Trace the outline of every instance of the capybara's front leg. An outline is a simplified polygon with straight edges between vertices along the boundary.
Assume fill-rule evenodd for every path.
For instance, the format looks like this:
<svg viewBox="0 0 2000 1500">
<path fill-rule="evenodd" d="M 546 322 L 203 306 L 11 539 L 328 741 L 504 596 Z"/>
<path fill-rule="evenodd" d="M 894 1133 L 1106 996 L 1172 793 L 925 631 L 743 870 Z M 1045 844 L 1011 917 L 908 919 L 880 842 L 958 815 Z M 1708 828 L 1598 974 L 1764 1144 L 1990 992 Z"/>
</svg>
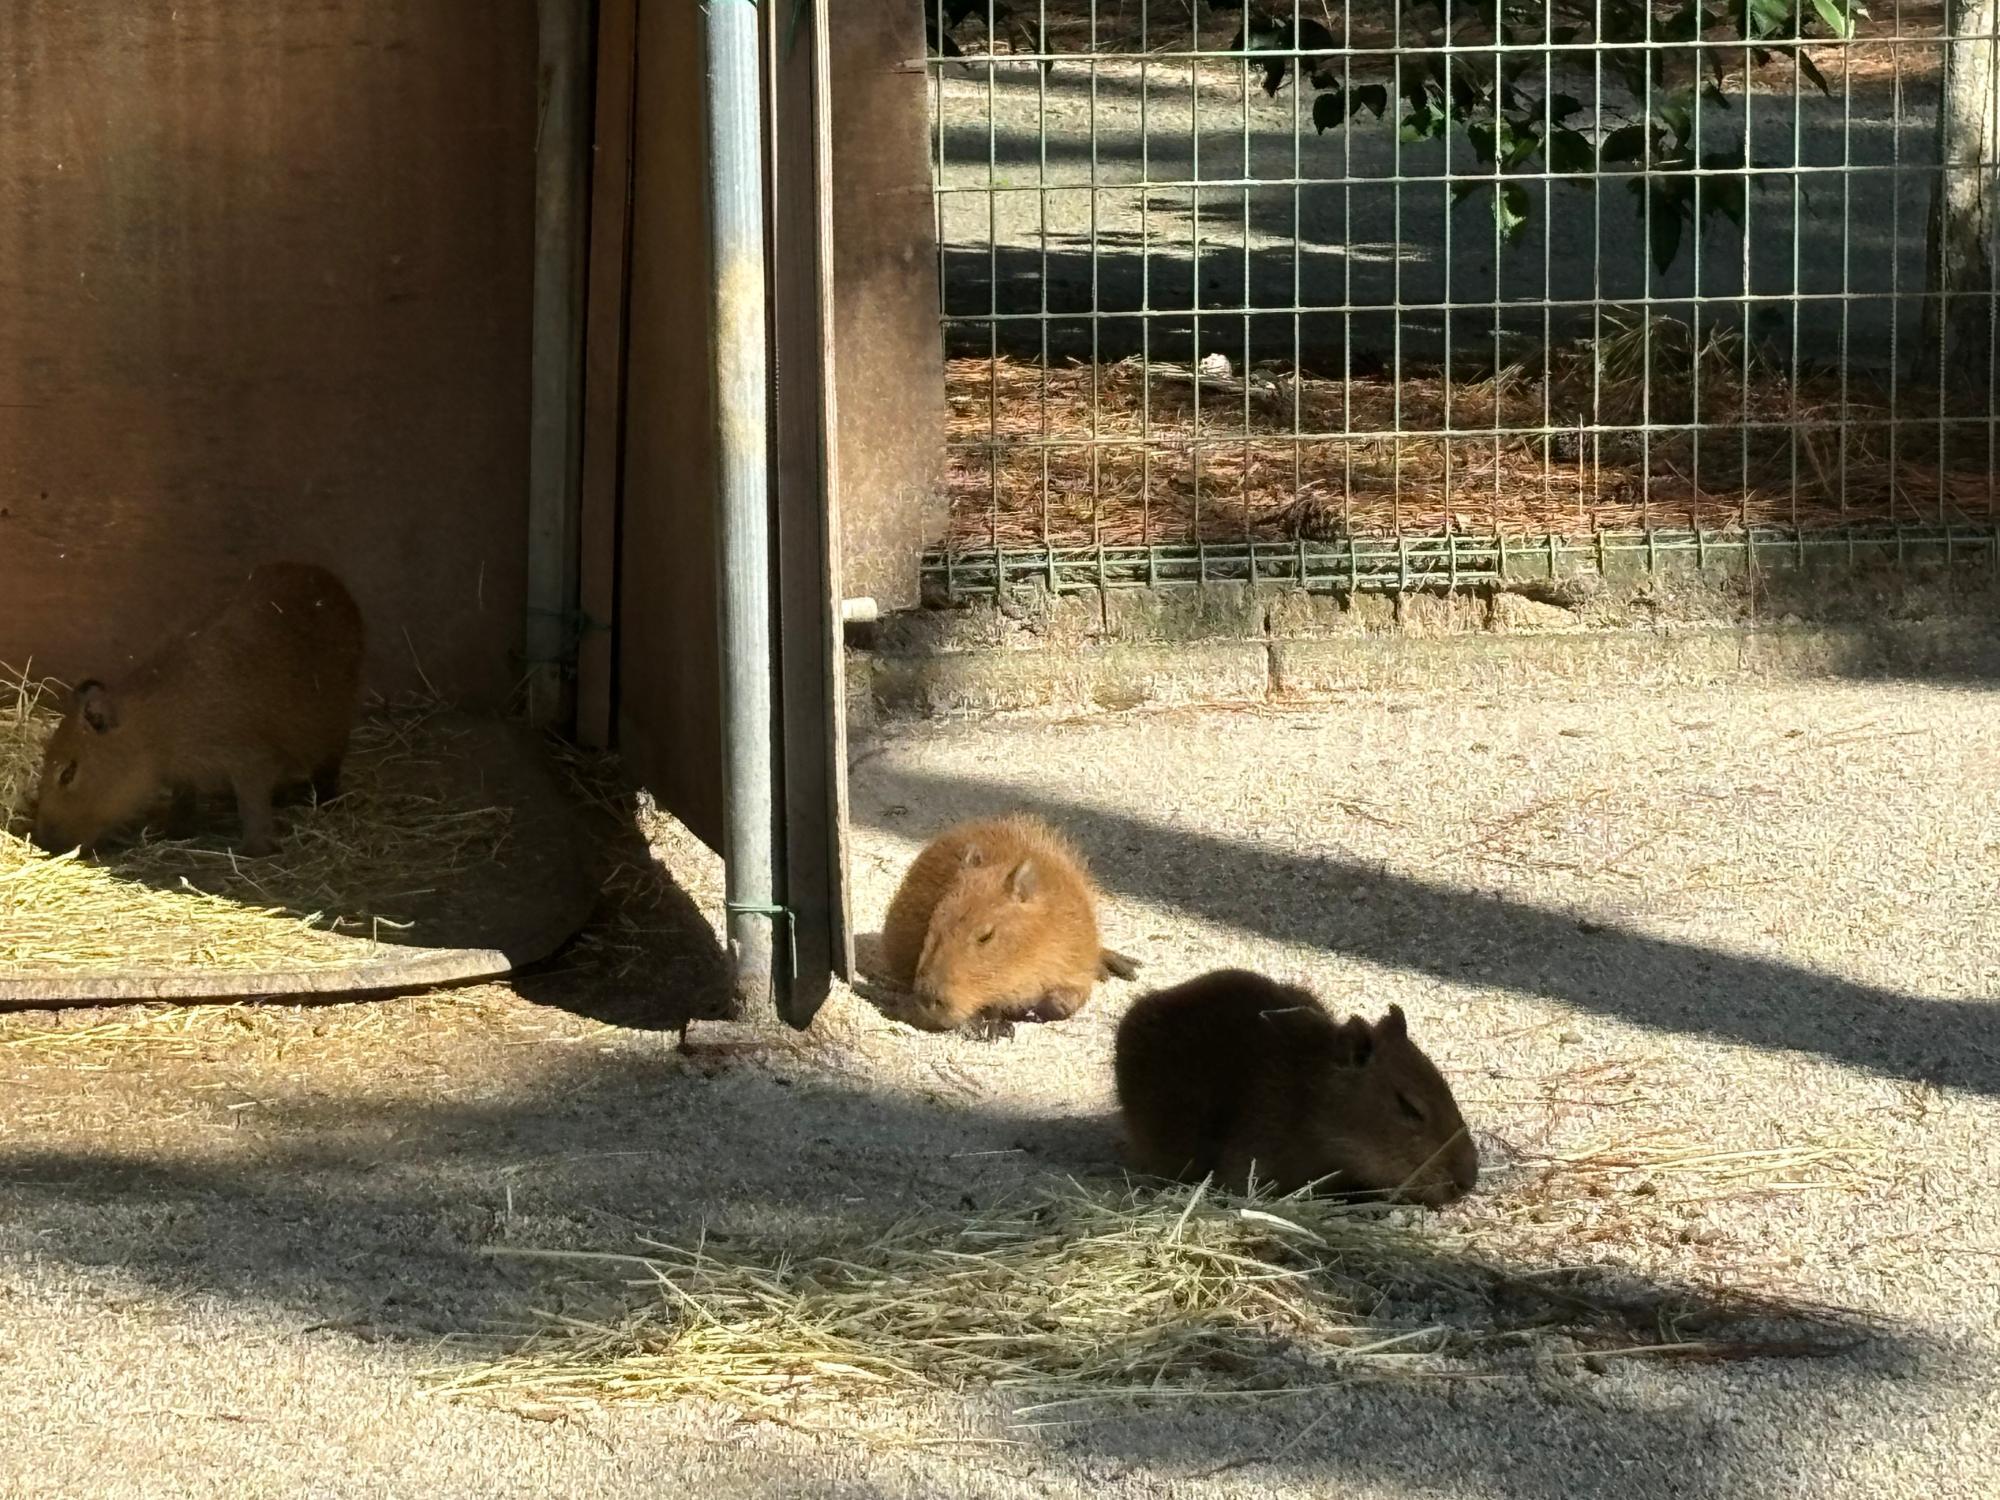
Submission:
<svg viewBox="0 0 2000 1500">
<path fill-rule="evenodd" d="M 233 773 L 232 780 L 241 827 L 238 852 L 248 857 L 259 857 L 275 853 L 277 848 L 272 807 L 272 777 L 264 768 L 246 769 Z"/>
<path fill-rule="evenodd" d="M 1081 1009 L 1089 997 L 1089 988 L 1085 986 L 1066 986 L 1052 989 L 1018 1015 L 1023 1021 L 1054 1022 L 1068 1019 Z"/>
<path fill-rule="evenodd" d="M 199 819 L 199 798 L 195 787 L 189 783 L 177 783 L 172 786 L 166 828 L 169 838 L 180 839 L 190 837 L 196 830 Z"/>
<path fill-rule="evenodd" d="M 312 779 L 312 789 L 317 803 L 321 805 L 332 802 L 340 796 L 343 756 L 336 755 L 315 770 Z"/>
</svg>

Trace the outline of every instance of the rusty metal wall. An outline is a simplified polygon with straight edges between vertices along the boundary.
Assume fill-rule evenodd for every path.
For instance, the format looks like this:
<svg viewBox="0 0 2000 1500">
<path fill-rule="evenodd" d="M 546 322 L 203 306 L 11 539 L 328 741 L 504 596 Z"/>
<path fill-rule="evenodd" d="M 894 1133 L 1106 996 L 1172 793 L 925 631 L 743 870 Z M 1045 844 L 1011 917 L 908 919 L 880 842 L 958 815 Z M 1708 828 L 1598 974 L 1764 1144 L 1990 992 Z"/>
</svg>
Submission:
<svg viewBox="0 0 2000 1500">
<path fill-rule="evenodd" d="M 421 669 L 440 690 L 495 703 L 514 681 L 523 592 L 536 36 L 533 0 L 184 0 L 173 6 L 114 0 L 10 0 L 0 6 L 0 660 L 62 675 L 111 671 L 223 578 L 280 553 L 322 560 L 346 573 L 371 623 L 375 685 L 404 688 Z"/>
</svg>

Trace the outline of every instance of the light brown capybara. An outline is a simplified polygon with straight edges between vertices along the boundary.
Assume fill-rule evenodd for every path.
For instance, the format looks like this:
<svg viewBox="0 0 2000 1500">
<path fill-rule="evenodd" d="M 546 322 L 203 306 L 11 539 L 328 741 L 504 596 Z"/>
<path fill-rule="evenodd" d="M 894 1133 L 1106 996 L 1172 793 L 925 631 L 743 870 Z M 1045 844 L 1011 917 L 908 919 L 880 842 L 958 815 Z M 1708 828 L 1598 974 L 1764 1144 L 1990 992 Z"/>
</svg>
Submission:
<svg viewBox="0 0 2000 1500">
<path fill-rule="evenodd" d="M 258 566 L 231 597 L 197 626 L 176 635 L 114 683 L 83 680 L 44 754 L 32 840 L 50 852 L 92 847 L 146 817 L 164 788 L 173 794 L 172 832 L 186 833 L 201 792 L 232 790 L 240 821 L 240 852 L 258 856 L 275 850 L 272 805 L 277 793 L 308 787 L 321 802 L 335 796 L 357 703 L 364 639 L 363 618 L 337 576 L 311 563 L 277 562 Z"/>
<path fill-rule="evenodd" d="M 1313 1186 L 1342 1195 L 1397 1198 L 1438 1207 L 1471 1191 L 1478 1180 L 1478 1155 L 1446 1079 L 1410 1038 L 1400 1007 L 1373 1023 L 1357 1016 L 1338 1023 L 1311 993 L 1246 970 L 1224 969 L 1142 997 L 1122 1018 L 1115 1043 L 1115 1082 L 1133 1168 L 1145 1174 L 1193 1181 L 1210 1174 L 1229 1191 L 1247 1192 L 1251 1181 L 1284 1194 Z"/>
<path fill-rule="evenodd" d="M 1030 816 L 1016 815 L 956 824 L 928 845 L 912 863 L 888 909 L 883 931 L 883 959 L 890 978 L 914 996 L 917 1024 L 933 1031 L 1022 1020 L 1060 1020 L 1075 1014 L 1106 975 L 1129 978 L 1137 969 L 1132 960 L 1102 948 L 1096 914 L 1097 894 L 1079 855 L 1055 829 Z"/>
</svg>

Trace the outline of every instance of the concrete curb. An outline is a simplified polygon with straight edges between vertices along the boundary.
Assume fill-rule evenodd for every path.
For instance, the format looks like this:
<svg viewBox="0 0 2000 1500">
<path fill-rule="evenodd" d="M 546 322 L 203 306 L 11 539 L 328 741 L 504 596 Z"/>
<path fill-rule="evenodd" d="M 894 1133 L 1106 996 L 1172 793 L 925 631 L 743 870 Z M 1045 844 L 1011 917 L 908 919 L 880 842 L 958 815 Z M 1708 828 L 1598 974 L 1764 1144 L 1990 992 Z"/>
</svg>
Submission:
<svg viewBox="0 0 2000 1500">
<path fill-rule="evenodd" d="M 1424 631 L 1179 641 L 964 645 L 933 651 L 849 651 L 849 715 L 854 724 L 1038 709 L 1072 712 L 1214 703 L 1298 701 L 1384 691 L 1573 692 L 1608 686 L 1688 687 L 1742 681 L 1923 677 L 1951 683 L 2000 687 L 2000 621 L 1961 619 L 1864 625 L 1687 626 L 1668 629 Z"/>
</svg>

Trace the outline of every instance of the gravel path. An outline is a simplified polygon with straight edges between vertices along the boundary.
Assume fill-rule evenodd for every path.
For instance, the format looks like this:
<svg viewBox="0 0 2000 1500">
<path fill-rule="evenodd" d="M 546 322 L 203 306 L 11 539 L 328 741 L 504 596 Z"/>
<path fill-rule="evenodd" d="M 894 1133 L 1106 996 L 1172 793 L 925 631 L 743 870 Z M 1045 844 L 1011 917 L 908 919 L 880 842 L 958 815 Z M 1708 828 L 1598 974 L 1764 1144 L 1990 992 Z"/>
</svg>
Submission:
<svg viewBox="0 0 2000 1500">
<path fill-rule="evenodd" d="M 1748 1182 L 1719 1173 L 1606 1178 L 1601 1215 L 1578 1193 L 1544 1228 L 1550 1261 L 1611 1259 L 1660 1281 L 1717 1267 L 1879 1316 L 1881 1336 L 1835 1359 L 1500 1367 L 1487 1379 L 1359 1386 L 1335 1396 L 1019 1432 L 992 1398 L 939 1396 L 919 1409 L 858 1409 L 847 1424 L 751 1423 L 704 1403 L 584 1413 L 440 1401 L 420 1372 L 466 1357 L 465 1332 L 523 1326 L 530 1308 L 583 1308 L 605 1291 L 535 1263 L 481 1255 L 485 1244 L 626 1248 L 638 1232 L 777 1231 L 1003 1192 L 1062 1173 L 1104 1178 L 1116 1137 L 1105 1113 L 1110 1034 L 1133 988 L 1115 984 L 1073 1022 L 990 1044 L 912 1035 L 843 994 L 805 1047 L 677 1054 L 670 1034 L 591 1020 L 557 976 L 459 995 L 323 1008 L 0 1016 L 0 1496 L 604 1496 L 1504 1496 L 1986 1496 L 2000 1490 L 2000 1208 L 1991 1185 L 2000 1150 L 2000 694 L 1908 684 L 1830 684 L 1709 694 L 1359 700 L 1291 710 L 1213 711 L 912 727 L 856 753 L 857 913 L 870 929 L 909 854 L 952 817 L 1003 806 L 1039 807 L 1076 832 L 1108 890 L 1107 934 L 1161 983 L 1227 962 L 1307 980 L 1337 1006 L 1399 1004 L 1454 1081 L 1487 1157 L 1490 1202 L 1520 1191 L 1529 1167 L 1619 1141 L 1747 1153 L 1825 1146 L 1840 1164 Z M 668 863 L 712 907 L 714 866 L 674 841 Z"/>
</svg>

